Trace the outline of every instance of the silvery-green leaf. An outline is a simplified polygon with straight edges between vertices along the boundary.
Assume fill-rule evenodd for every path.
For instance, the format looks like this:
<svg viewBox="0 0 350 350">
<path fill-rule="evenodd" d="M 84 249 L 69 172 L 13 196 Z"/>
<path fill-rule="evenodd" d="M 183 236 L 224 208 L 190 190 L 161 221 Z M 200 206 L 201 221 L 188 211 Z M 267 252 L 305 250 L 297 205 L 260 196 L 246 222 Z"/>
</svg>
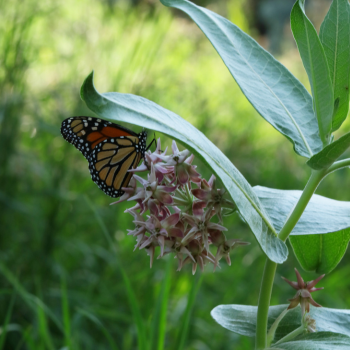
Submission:
<svg viewBox="0 0 350 350">
<path fill-rule="evenodd" d="M 244 336 L 255 337 L 257 312 L 257 306 L 239 305 L 220 305 L 211 310 L 211 315 L 218 324 L 231 331 Z M 316 327 L 318 332 L 332 332 L 350 336 L 350 310 L 335 309 L 322 307 L 318 308 L 310 306 L 310 316 L 316 320 Z M 300 307 L 296 307 L 288 312 L 280 322 L 275 334 L 275 341 L 277 341 L 297 328 L 301 325 L 301 312 Z M 278 316 L 288 307 L 289 304 L 272 306 L 269 308 L 268 319 L 268 330 Z M 280 347 L 284 348 L 281 343 Z"/>
<path fill-rule="evenodd" d="M 302 84 L 280 63 L 276 60 L 253 39 L 231 22 L 211 11 L 186 0 L 160 0 L 164 5 L 176 8 L 188 14 L 208 38 L 218 53 L 247 98 L 261 116 L 280 132 L 293 142 L 295 151 L 302 156 L 309 158 L 322 149 L 322 142 L 319 136 L 317 119 L 313 110 L 311 97 Z"/>
<path fill-rule="evenodd" d="M 350 337 L 340 334 L 329 332 L 318 332 L 314 333 L 308 334 L 291 341 L 282 343 L 272 347 L 272 349 L 297 350 L 350 350 Z"/>
<path fill-rule="evenodd" d="M 299 235 L 322 234 L 339 231 L 350 227 L 350 202 L 342 201 L 338 201 L 315 194 L 312 197 L 300 219 L 292 231 L 291 235 Z M 302 194 L 301 190 L 279 190 L 255 185 L 254 190 L 267 212 L 274 226 L 279 233 L 288 216 Z"/>
</svg>

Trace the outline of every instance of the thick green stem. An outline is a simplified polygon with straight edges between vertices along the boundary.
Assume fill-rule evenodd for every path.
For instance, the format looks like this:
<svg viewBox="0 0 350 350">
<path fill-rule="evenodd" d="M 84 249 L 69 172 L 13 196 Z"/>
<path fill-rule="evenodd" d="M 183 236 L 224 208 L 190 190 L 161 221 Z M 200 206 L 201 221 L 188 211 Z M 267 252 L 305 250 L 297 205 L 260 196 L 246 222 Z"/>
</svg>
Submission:
<svg viewBox="0 0 350 350">
<path fill-rule="evenodd" d="M 259 298 L 257 318 L 256 343 L 256 349 L 264 349 L 267 345 L 267 326 L 268 312 L 275 273 L 276 271 L 277 264 L 267 259 L 265 265 Z M 297 223 L 311 198 L 317 188 L 323 177 L 327 175 L 327 170 L 320 171 L 313 171 L 309 180 L 299 200 L 293 209 L 278 236 L 281 240 L 285 241 Z"/>
<path fill-rule="evenodd" d="M 265 349 L 267 345 L 267 331 L 268 313 L 273 283 L 277 265 L 275 262 L 273 262 L 267 258 L 266 261 L 263 276 L 260 292 L 259 299 L 257 317 L 256 343 L 256 349 Z"/>
<path fill-rule="evenodd" d="M 314 170 L 312 173 L 310 178 L 300 198 L 284 225 L 282 229 L 279 233 L 278 236 L 281 240 L 285 241 L 288 237 L 297 223 L 304 211 L 311 198 L 318 186 L 321 181 L 326 174 L 326 170 L 316 171 Z"/>
</svg>

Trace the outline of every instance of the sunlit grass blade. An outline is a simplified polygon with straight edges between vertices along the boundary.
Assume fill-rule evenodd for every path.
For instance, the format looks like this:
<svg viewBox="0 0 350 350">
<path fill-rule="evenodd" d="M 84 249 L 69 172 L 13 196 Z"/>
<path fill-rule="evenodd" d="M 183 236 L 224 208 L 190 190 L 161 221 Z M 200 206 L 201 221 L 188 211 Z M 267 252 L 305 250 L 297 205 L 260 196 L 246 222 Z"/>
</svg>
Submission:
<svg viewBox="0 0 350 350">
<path fill-rule="evenodd" d="M 0 350 L 3 350 L 3 348 L 5 341 L 7 333 L 7 328 L 8 326 L 12 315 L 13 307 L 15 300 L 16 296 L 14 293 L 11 299 L 10 304 L 7 311 L 4 324 L 2 325 L 1 325 L 0 344 Z"/>
<path fill-rule="evenodd" d="M 97 221 L 101 228 L 110 247 L 115 254 L 115 260 L 122 275 L 123 280 L 126 290 L 127 296 L 129 303 L 137 329 L 138 345 L 138 350 L 147 350 L 147 343 L 144 322 L 142 318 L 138 300 L 137 299 L 129 278 L 127 274 L 119 262 L 117 258 L 117 252 L 113 241 L 110 234 L 101 217 L 89 199 L 85 195 L 85 199 L 95 216 Z"/>
<path fill-rule="evenodd" d="M 112 336 L 100 320 L 94 315 L 90 313 L 83 309 L 79 308 L 77 310 L 80 314 L 88 319 L 96 325 L 98 326 L 98 327 L 102 332 L 108 341 L 110 346 L 110 349 L 114 350 L 118 350 L 118 348 Z"/>
<path fill-rule="evenodd" d="M 190 325 L 190 321 L 196 298 L 203 276 L 202 274 L 197 274 L 193 282 L 190 292 L 188 296 L 188 300 L 185 312 L 182 319 L 180 324 L 181 324 L 177 339 L 176 346 L 173 350 L 183 350 L 186 342 L 189 330 Z"/>
<path fill-rule="evenodd" d="M 151 337 L 149 346 L 149 350 L 154 350 L 152 349 L 160 350 L 164 350 L 164 345 L 166 330 L 166 319 L 168 306 L 169 294 L 171 284 L 171 280 L 173 261 L 170 257 L 168 257 L 167 266 L 165 272 L 165 274 L 159 295 L 157 297 L 157 302 L 155 311 L 153 315 L 153 319 L 151 331 Z"/>
</svg>

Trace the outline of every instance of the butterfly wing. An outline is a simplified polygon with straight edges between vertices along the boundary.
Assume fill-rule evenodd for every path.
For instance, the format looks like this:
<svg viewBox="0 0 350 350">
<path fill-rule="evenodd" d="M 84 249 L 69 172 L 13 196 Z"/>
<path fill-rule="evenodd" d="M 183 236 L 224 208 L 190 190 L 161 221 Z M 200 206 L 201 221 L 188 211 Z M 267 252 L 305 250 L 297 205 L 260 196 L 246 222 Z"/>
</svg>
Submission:
<svg viewBox="0 0 350 350">
<path fill-rule="evenodd" d="M 128 186 L 132 174 L 128 170 L 132 168 L 136 168 L 140 161 L 144 156 L 146 148 L 146 141 L 147 135 L 145 131 L 138 134 L 119 125 L 100 119 L 89 117 L 72 117 L 63 121 L 61 131 L 64 138 L 82 152 L 88 161 L 92 179 L 104 193 L 114 198 L 120 196 L 124 193 L 120 188 Z"/>
<path fill-rule="evenodd" d="M 91 173 L 92 179 L 106 194 L 112 197 L 117 197 L 125 193 L 120 189 L 127 186 L 133 173 L 127 171 L 132 168 L 136 168 L 139 163 L 142 156 L 142 152 L 138 151 L 138 138 L 130 136 L 126 137 L 117 138 L 111 142 L 104 141 L 97 145 L 88 157 L 90 173 Z"/>
</svg>

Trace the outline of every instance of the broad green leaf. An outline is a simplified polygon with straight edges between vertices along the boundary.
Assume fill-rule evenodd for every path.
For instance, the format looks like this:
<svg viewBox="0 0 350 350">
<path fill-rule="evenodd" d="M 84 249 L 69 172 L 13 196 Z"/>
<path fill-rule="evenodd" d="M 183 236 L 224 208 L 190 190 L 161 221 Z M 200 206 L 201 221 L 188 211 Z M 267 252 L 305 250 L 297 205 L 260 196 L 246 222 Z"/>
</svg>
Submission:
<svg viewBox="0 0 350 350">
<path fill-rule="evenodd" d="M 197 6 L 191 2 L 184 0 L 160 0 L 164 5 L 176 8 L 185 12 L 190 16 L 208 38 L 218 53 L 247 98 L 264 119 L 280 132 L 293 142 L 295 151 L 300 155 L 309 158 L 322 149 L 322 142 L 319 137 L 317 120 L 314 114 L 311 97 L 302 84 L 281 64 L 277 61 L 254 40 L 235 25 L 226 19 L 204 8 Z"/>
<path fill-rule="evenodd" d="M 328 273 L 336 267 L 346 252 L 350 236 L 350 202 L 337 201 L 317 195 L 313 195 L 303 214 L 289 237 L 291 245 L 298 260 L 303 269 L 307 271 L 315 271 L 319 273 Z M 291 191 L 279 190 L 256 186 L 254 190 L 265 208 L 278 232 L 280 231 L 289 214 L 294 207 L 301 195 L 303 191 Z"/>
<path fill-rule="evenodd" d="M 347 249 L 350 238 L 350 229 L 347 229 L 336 232 L 320 235 L 290 236 L 288 236 L 294 252 L 302 268 L 306 271 L 313 271 L 321 274 L 324 273 L 326 274 L 332 271 L 339 263 L 343 257 Z"/>
<path fill-rule="evenodd" d="M 313 97 L 313 104 L 319 127 L 319 135 L 325 147 L 329 142 L 332 129 L 332 117 L 334 104 L 332 84 L 327 61 L 323 48 L 316 31 L 314 27 L 305 14 L 304 9 L 304 4 L 305 0 L 297 0 L 291 12 L 291 26 L 293 34 L 299 50 L 300 55 L 309 78 Z"/>
<path fill-rule="evenodd" d="M 326 168 L 330 166 L 345 152 L 350 145 L 350 133 L 344 135 L 334 142 L 325 147 L 324 149 L 310 158 L 307 162 L 310 167 L 316 170 L 320 170 Z"/>
<path fill-rule="evenodd" d="M 218 324 L 231 331 L 238 334 L 254 338 L 256 330 L 257 306 L 237 305 L 220 305 L 211 310 L 211 315 Z M 316 308 L 310 305 L 310 316 L 316 320 L 317 332 L 332 332 L 344 335 L 350 337 L 350 310 L 346 310 L 326 308 Z M 275 334 L 275 341 L 277 341 L 301 325 L 301 309 L 298 307 L 289 311 L 280 322 Z M 288 304 L 284 305 L 270 306 L 268 316 L 268 330 L 276 319 L 288 306 Z M 279 346 L 283 348 L 284 343 Z"/>
<path fill-rule="evenodd" d="M 304 212 L 290 235 L 299 235 L 322 234 L 339 231 L 350 227 L 350 202 L 340 201 L 330 199 L 316 194 L 313 195 Z M 302 194 L 302 191 L 296 190 L 279 190 L 255 185 L 254 189 L 270 218 L 278 233 L 281 230 L 288 216 Z"/>
<path fill-rule="evenodd" d="M 276 347 L 272 346 L 272 349 L 295 350 L 350 350 L 350 337 L 340 334 L 329 332 L 318 332 L 316 333 L 308 334 L 295 340 L 283 343 L 276 345 Z"/>
<path fill-rule="evenodd" d="M 115 92 L 100 94 L 96 91 L 93 82 L 93 72 L 86 79 L 81 89 L 81 96 L 89 108 L 100 117 L 114 121 L 120 121 L 138 125 L 163 133 L 183 143 L 192 151 L 201 157 L 219 177 L 234 200 L 243 218 L 249 225 L 261 247 L 269 259 L 277 263 L 281 263 L 286 260 L 288 253 L 285 243 L 276 236 L 275 230 L 269 220 L 258 198 L 249 184 L 242 175 L 222 152 L 196 128 L 176 114 L 144 98 L 129 94 L 123 94 Z"/>
<path fill-rule="evenodd" d="M 334 131 L 338 129 L 344 121 L 346 119 L 349 108 L 349 91 L 350 69 L 350 5 L 348 0 L 333 0 L 329 10 L 320 28 L 320 37 L 325 53 L 327 59 L 334 91 L 334 100 L 339 99 L 339 105 L 332 118 L 332 130 Z"/>
</svg>

